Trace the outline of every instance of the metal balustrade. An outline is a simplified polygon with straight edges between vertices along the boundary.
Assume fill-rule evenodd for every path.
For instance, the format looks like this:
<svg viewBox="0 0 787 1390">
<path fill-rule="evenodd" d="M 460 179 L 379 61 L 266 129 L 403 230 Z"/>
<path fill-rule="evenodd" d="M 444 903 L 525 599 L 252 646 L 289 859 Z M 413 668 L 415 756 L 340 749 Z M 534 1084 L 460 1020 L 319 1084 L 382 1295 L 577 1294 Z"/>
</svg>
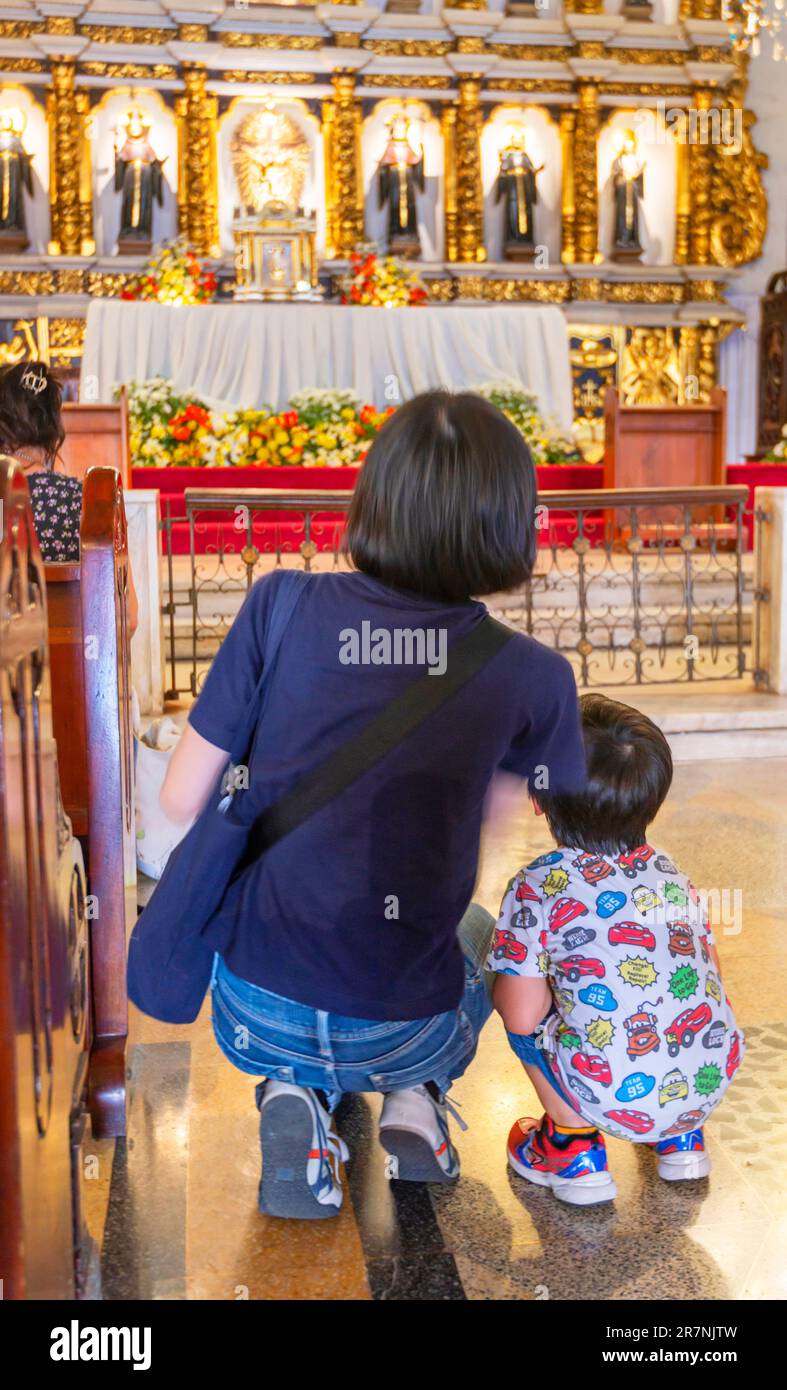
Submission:
<svg viewBox="0 0 787 1390">
<path fill-rule="evenodd" d="M 561 651 L 572 662 L 580 688 L 740 679 L 751 669 L 747 647 L 755 634 L 751 556 L 746 554 L 744 526 L 745 486 L 547 492 L 540 494 L 537 518 L 540 543 L 533 576 L 520 590 L 486 599 L 491 612 L 512 626 Z M 280 565 L 315 570 L 350 568 L 342 549 L 344 515 L 352 494 L 345 491 L 197 489 L 184 492 L 185 516 L 163 520 L 170 698 L 187 689 L 195 695 L 248 587 L 266 572 Z M 173 525 L 188 531 L 188 555 L 173 555 Z"/>
</svg>

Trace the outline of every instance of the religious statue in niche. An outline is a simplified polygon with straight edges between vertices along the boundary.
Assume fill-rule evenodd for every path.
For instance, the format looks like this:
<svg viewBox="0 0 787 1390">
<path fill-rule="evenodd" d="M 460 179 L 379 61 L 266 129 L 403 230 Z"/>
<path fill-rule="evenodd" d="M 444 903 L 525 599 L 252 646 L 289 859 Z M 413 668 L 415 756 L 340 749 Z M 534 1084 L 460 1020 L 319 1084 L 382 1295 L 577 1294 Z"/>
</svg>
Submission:
<svg viewBox="0 0 787 1390">
<path fill-rule="evenodd" d="M 612 177 L 615 219 L 612 260 L 637 261 L 642 255 L 639 224 L 640 202 L 644 194 L 644 163 L 637 153 L 636 138 L 632 130 L 628 129 L 623 132 L 619 152 L 612 166 Z"/>
<path fill-rule="evenodd" d="M 378 164 L 377 172 L 379 207 L 388 207 L 388 251 L 394 255 L 412 258 L 420 254 L 420 242 L 418 233 L 416 197 L 418 191 L 423 192 L 425 186 L 423 149 L 419 142 L 417 150 L 413 144 L 413 122 L 405 112 L 395 114 L 387 124 L 388 142 Z"/>
<path fill-rule="evenodd" d="M 534 208 L 538 199 L 537 176 L 545 166 L 534 167 L 526 148 L 526 134 L 524 126 L 516 125 L 509 130 L 506 142 L 499 154 L 500 165 L 496 183 L 495 202 L 505 201 L 505 222 L 504 255 L 509 260 L 531 261 L 535 254 Z"/>
<path fill-rule="evenodd" d="M 660 405 L 681 400 L 682 383 L 678 349 L 673 331 L 669 328 L 639 328 L 633 330 L 624 350 L 620 381 L 621 402 L 625 405 Z"/>
<path fill-rule="evenodd" d="M 32 157 L 25 150 L 22 139 L 26 124 L 24 112 L 18 109 L 6 108 L 0 111 L 0 248 L 11 254 L 23 251 L 29 244 L 26 229 L 24 197 L 25 190 L 31 197 L 33 192 L 32 171 Z"/>
<path fill-rule="evenodd" d="M 267 101 L 240 121 L 232 135 L 230 150 L 240 201 L 239 215 L 253 215 L 272 205 L 279 210 L 287 209 L 295 213 L 302 208 L 304 187 L 310 161 L 310 148 L 305 134 L 291 117 Z"/>
<path fill-rule="evenodd" d="M 118 254 L 144 254 L 150 251 L 152 244 L 153 203 L 163 204 L 163 161 L 158 158 L 150 142 L 149 135 L 152 124 L 142 111 L 136 108 L 130 110 L 118 129 L 118 141 L 115 158 L 115 190 L 122 193 L 118 247 Z"/>
</svg>

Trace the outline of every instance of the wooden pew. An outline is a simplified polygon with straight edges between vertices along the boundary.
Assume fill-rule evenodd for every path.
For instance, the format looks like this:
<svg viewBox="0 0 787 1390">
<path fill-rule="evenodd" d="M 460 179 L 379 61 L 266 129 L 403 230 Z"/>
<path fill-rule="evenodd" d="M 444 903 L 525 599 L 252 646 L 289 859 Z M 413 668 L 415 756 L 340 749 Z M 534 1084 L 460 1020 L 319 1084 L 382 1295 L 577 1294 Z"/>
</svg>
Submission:
<svg viewBox="0 0 787 1390">
<path fill-rule="evenodd" d="M 53 741 L 45 582 L 23 470 L 0 455 L 0 848 L 0 1271 L 5 1299 L 66 1299 L 81 1291 L 85 1274 L 80 1193 L 82 1165 L 79 1149 L 83 1129 L 89 1038 L 89 955 L 82 852 L 59 805 L 56 751 Z"/>
<path fill-rule="evenodd" d="M 127 395 L 124 387 L 117 402 L 112 404 L 65 403 L 62 410 L 65 438 L 61 453 L 65 473 L 83 479 L 88 469 L 98 459 L 118 470 L 124 487 L 130 484 L 130 456 Z"/>
<path fill-rule="evenodd" d="M 136 915 L 129 642 L 127 626 L 128 548 L 121 482 L 114 468 L 89 468 L 84 480 L 80 563 L 45 565 L 49 613 L 48 628 L 53 680 L 53 721 L 59 756 L 64 806 L 86 848 L 92 969 L 92 1035 L 88 1098 L 94 1133 L 98 1138 L 125 1134 L 125 1053 L 127 1033 L 126 954 L 127 938 Z"/>
</svg>

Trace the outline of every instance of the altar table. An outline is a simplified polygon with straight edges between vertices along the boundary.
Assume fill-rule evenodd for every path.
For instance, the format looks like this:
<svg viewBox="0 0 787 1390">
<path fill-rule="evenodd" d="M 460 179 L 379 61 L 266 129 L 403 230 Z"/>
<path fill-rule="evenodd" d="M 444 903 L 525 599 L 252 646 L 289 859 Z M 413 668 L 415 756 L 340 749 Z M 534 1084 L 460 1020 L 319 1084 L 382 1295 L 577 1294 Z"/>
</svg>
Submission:
<svg viewBox="0 0 787 1390">
<path fill-rule="evenodd" d="M 433 387 L 466 388 L 493 380 L 519 381 L 536 395 L 542 413 L 568 432 L 573 418 L 567 329 L 561 310 L 553 305 L 437 306 L 392 309 L 330 305 L 252 304 L 169 306 L 158 303 L 95 299 L 89 306 L 80 385 L 82 401 L 110 401 L 115 385 L 161 376 L 172 380 L 178 390 L 192 389 L 207 402 L 233 407 L 283 407 L 294 393 L 308 387 L 353 388 L 363 400 L 381 409 Z"/>
</svg>

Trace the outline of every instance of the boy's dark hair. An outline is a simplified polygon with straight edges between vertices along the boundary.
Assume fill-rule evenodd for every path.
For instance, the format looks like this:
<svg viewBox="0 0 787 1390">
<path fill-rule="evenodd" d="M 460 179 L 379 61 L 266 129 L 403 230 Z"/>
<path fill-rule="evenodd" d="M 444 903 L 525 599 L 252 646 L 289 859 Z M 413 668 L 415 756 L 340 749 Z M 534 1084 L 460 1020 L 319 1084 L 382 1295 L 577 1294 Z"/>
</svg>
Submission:
<svg viewBox="0 0 787 1390">
<path fill-rule="evenodd" d="M 601 854 L 614 854 L 638 847 L 646 841 L 647 830 L 669 791 L 674 767 L 669 746 L 661 730 L 642 712 L 598 694 L 586 694 L 579 699 L 587 766 L 587 784 L 583 793 L 566 795 L 539 791 L 536 796 L 557 844 Z"/>
<path fill-rule="evenodd" d="M 44 449 L 48 461 L 53 461 L 62 445 L 65 435 L 61 411 L 62 387 L 43 362 L 27 361 L 0 369 L 0 451 L 12 454 L 22 448 L 40 447 Z"/>
<path fill-rule="evenodd" d="M 397 409 L 375 438 L 356 483 L 348 515 L 345 544 L 357 569 L 392 586 L 452 602 L 515 588 L 529 578 L 536 554 L 536 473 L 528 447 L 519 431 L 494 405 L 473 393 L 436 390 L 421 394 Z"/>
</svg>

